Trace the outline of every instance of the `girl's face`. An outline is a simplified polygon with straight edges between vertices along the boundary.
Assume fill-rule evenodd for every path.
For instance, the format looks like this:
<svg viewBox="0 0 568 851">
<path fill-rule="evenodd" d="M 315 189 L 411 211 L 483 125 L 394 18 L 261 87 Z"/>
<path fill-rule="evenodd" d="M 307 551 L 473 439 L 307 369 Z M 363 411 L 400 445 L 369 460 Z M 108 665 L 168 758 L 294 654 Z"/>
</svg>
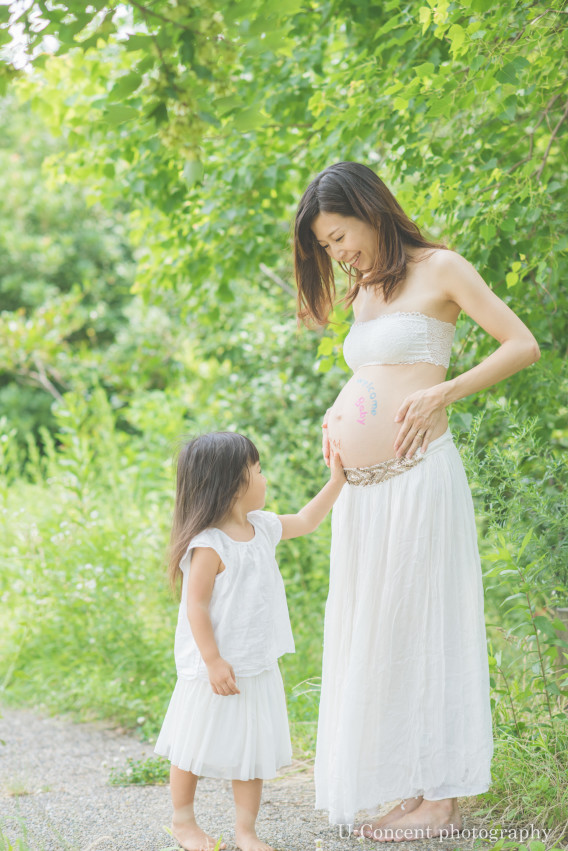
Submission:
<svg viewBox="0 0 568 851">
<path fill-rule="evenodd" d="M 344 263 L 364 272 L 372 268 L 376 251 L 377 238 L 375 230 L 366 222 L 354 217 L 346 217 L 339 214 L 321 212 L 312 222 L 311 229 L 319 243 L 333 260 Z"/>
<path fill-rule="evenodd" d="M 266 488 L 266 479 L 262 472 L 260 461 L 248 466 L 249 476 L 249 482 L 248 487 L 245 485 L 241 494 L 241 498 L 246 502 L 246 512 L 263 508 L 265 504 Z"/>
</svg>

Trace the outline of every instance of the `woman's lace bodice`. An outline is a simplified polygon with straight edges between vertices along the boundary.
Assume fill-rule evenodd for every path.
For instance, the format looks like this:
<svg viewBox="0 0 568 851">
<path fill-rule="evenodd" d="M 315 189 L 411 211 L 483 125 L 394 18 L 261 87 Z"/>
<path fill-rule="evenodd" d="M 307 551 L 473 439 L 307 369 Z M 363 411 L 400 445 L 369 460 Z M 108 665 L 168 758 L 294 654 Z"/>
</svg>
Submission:
<svg viewBox="0 0 568 851">
<path fill-rule="evenodd" d="M 343 352 L 346 363 L 354 371 L 369 364 L 394 364 L 426 362 L 448 367 L 456 325 L 418 312 L 399 312 L 381 314 L 374 319 L 362 322 L 354 322 L 344 341 Z"/>
</svg>

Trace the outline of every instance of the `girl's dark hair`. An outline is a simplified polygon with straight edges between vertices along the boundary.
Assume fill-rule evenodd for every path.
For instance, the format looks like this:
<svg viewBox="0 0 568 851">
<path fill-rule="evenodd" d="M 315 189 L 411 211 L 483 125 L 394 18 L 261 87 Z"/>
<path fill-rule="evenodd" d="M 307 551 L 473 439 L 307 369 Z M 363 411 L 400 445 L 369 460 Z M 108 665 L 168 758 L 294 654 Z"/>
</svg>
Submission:
<svg viewBox="0 0 568 851">
<path fill-rule="evenodd" d="M 168 576 L 171 587 L 175 593 L 178 578 L 183 577 L 179 564 L 192 538 L 205 529 L 218 524 L 226 517 L 241 486 L 249 481 L 249 466 L 259 461 L 259 454 L 254 444 L 246 437 L 238 433 L 226 432 L 214 432 L 199 436 L 183 444 L 178 452 L 176 494 L 172 527 L 169 546 Z"/>
<path fill-rule="evenodd" d="M 382 290 L 385 302 L 389 301 L 406 274 L 407 257 L 403 245 L 448 249 L 446 244 L 425 239 L 418 227 L 405 213 L 383 181 L 367 166 L 354 162 L 340 162 L 329 166 L 317 175 L 307 188 L 299 203 L 294 224 L 294 269 L 298 292 L 298 318 L 308 324 L 306 320 L 310 319 L 321 325 L 325 324 L 334 305 L 336 292 L 331 259 L 315 237 L 311 225 L 320 212 L 337 214 L 354 217 L 371 225 L 376 230 L 377 248 L 374 266 L 362 284 L 362 271 L 356 269 L 355 282 L 352 281 L 353 270 L 340 262 L 340 267 L 349 277 L 349 290 L 341 301 L 349 307 L 362 286 L 373 286 Z"/>
</svg>

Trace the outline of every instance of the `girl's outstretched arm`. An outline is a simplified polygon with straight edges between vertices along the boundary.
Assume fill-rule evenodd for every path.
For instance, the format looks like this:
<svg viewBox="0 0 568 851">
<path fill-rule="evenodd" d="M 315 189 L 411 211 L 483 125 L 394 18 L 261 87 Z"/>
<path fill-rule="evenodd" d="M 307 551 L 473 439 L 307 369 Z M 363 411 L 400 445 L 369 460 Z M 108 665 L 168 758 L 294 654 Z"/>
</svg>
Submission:
<svg viewBox="0 0 568 851">
<path fill-rule="evenodd" d="M 187 592 L 187 612 L 191 630 L 202 657 L 207 667 L 210 682 L 214 693 L 222 695 L 236 694 L 241 693 L 236 684 L 234 671 L 231 665 L 221 657 L 215 638 L 209 611 L 209 606 L 216 576 L 222 563 L 217 553 L 210 547 L 196 547 L 192 553 Z"/>
<path fill-rule="evenodd" d="M 314 531 L 331 509 L 337 499 L 346 480 L 340 456 L 332 449 L 330 453 L 330 468 L 331 474 L 330 479 L 318 494 L 296 514 L 284 515 L 279 515 L 283 530 L 282 539 L 288 539 L 308 534 Z"/>
</svg>

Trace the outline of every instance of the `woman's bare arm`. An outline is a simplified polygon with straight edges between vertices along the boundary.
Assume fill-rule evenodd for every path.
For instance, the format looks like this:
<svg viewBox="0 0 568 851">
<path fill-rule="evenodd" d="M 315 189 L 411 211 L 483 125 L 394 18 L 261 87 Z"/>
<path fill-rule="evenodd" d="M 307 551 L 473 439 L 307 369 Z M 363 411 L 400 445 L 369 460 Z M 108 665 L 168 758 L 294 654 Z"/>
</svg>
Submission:
<svg viewBox="0 0 568 851">
<path fill-rule="evenodd" d="M 480 363 L 463 373 L 437 386 L 443 394 L 443 400 L 446 405 L 494 385 L 537 361 L 540 357 L 540 350 L 536 338 L 522 321 L 490 288 L 469 261 L 452 251 L 439 252 L 437 266 L 438 280 L 448 299 L 453 301 L 482 328 L 500 343 L 500 347 Z"/>
</svg>

